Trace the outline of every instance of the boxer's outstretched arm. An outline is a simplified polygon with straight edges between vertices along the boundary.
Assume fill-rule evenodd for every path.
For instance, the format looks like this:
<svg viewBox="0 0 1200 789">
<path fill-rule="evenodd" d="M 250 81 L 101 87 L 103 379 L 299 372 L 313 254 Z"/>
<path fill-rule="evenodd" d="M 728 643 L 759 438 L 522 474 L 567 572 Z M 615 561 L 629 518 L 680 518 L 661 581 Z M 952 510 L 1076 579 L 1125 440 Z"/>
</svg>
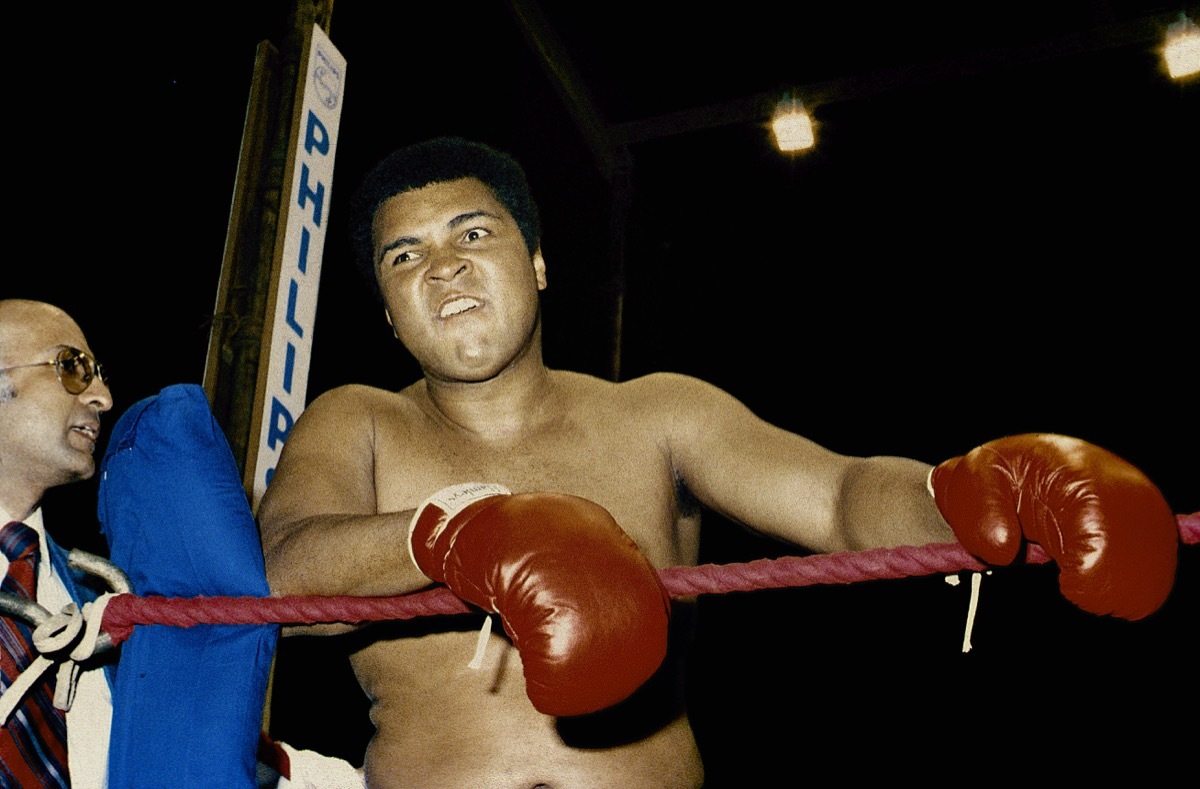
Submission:
<svg viewBox="0 0 1200 789">
<path fill-rule="evenodd" d="M 297 420 L 287 439 L 272 480 L 257 511 L 268 577 L 273 594 L 384 596 L 408 593 L 428 585 L 430 580 L 419 573 L 409 560 L 406 535 L 412 512 L 376 513 L 373 419 L 370 410 L 356 394 L 356 387 L 345 387 L 320 395 Z"/>
<path fill-rule="evenodd" d="M 1150 615 L 1165 602 L 1173 585 L 1180 536 L 1172 511 L 1153 482 L 1130 463 L 1104 449 L 1077 438 L 1050 434 L 1025 434 L 994 439 L 935 467 L 902 458 L 851 458 L 834 454 L 804 439 L 762 423 L 731 396 L 694 380 L 676 378 L 663 390 L 680 392 L 677 411 L 683 415 L 670 425 L 668 442 L 677 473 L 703 502 L 742 523 L 770 535 L 820 551 L 956 541 L 988 564 L 1012 563 L 1024 541 L 1038 544 L 1059 566 L 1063 594 L 1084 611 L 1135 620 Z"/>
<path fill-rule="evenodd" d="M 925 485 L 931 466 L 914 460 L 896 457 L 854 457 L 835 453 L 805 438 L 764 422 L 730 394 L 697 379 L 669 374 L 649 376 L 633 383 L 647 388 L 646 399 L 661 404 L 672 463 L 680 479 L 704 504 L 751 529 L 814 551 L 826 552 L 956 541 L 953 534 L 939 512 Z"/>
</svg>

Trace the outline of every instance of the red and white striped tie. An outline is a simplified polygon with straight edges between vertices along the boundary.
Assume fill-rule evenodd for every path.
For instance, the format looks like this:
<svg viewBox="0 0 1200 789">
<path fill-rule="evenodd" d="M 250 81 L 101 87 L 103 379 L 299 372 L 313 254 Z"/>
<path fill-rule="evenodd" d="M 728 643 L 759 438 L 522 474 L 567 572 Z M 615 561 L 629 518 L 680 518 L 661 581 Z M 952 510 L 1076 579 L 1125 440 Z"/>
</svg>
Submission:
<svg viewBox="0 0 1200 789">
<path fill-rule="evenodd" d="M 33 789 L 37 787 L 69 787 L 65 714 L 53 705 L 54 672 L 47 672 L 45 678 L 32 687 L 20 705 L 13 711 L 0 736 L 0 786 Z M 39 540 L 36 531 L 20 522 L 9 522 L 0 532 L 0 548 L 9 559 L 9 569 L 0 591 L 36 600 L 36 576 L 39 557 Z M 0 616 L 0 669 L 3 685 L 0 691 L 7 690 L 36 657 L 29 625 L 21 619 Z"/>
</svg>

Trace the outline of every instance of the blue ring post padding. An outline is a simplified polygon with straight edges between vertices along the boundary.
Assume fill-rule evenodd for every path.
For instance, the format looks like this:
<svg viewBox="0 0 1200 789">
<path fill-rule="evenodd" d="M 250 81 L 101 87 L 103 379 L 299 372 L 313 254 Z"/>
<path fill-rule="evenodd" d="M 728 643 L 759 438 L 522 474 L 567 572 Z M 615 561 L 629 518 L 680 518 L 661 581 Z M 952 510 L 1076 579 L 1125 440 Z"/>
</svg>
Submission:
<svg viewBox="0 0 1200 789">
<path fill-rule="evenodd" d="M 97 514 L 110 548 L 110 559 L 126 572 L 139 596 L 267 596 L 269 592 L 257 527 L 232 452 L 212 414 L 202 388 L 192 384 L 172 385 L 130 407 L 115 424 L 101 467 Z M 121 647 L 115 686 L 108 786 L 131 789 L 177 786 L 231 789 L 255 786 L 255 761 L 269 671 L 280 628 L 270 625 L 141 625 Z"/>
</svg>

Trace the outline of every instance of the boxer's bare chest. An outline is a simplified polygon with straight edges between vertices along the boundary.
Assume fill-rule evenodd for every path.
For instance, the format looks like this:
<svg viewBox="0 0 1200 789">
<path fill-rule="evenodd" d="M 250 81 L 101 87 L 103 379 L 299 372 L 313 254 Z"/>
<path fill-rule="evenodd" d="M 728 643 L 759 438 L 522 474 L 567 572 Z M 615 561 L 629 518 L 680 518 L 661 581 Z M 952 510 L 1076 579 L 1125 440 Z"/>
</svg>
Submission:
<svg viewBox="0 0 1200 789">
<path fill-rule="evenodd" d="M 484 436 L 464 429 L 422 409 L 406 409 L 393 420 L 377 419 L 375 429 L 375 485 L 379 512 L 404 511 L 418 507 L 429 495 L 449 485 L 470 482 L 500 483 L 515 491 L 555 491 L 584 497 L 603 505 L 657 566 L 693 562 L 698 516 L 681 500 L 666 446 L 653 424 L 630 414 L 619 402 L 605 402 L 592 398 L 566 397 L 553 414 L 511 434 Z"/>
</svg>

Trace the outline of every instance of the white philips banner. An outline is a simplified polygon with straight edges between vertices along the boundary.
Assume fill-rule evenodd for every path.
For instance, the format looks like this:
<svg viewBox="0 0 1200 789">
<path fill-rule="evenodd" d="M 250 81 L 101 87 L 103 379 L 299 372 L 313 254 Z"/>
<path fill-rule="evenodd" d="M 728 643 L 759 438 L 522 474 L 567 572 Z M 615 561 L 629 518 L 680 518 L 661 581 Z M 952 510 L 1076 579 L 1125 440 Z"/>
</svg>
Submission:
<svg viewBox="0 0 1200 789">
<path fill-rule="evenodd" d="M 289 145 L 278 227 L 283 243 L 277 243 L 270 287 L 251 433 L 252 443 L 247 454 L 246 478 L 255 511 L 272 476 L 283 445 L 295 421 L 305 407 L 312 340 L 331 193 L 337 137 L 345 78 L 345 61 L 320 27 L 314 25 L 304 48 L 298 73 L 292 125 L 293 135 Z"/>
</svg>

